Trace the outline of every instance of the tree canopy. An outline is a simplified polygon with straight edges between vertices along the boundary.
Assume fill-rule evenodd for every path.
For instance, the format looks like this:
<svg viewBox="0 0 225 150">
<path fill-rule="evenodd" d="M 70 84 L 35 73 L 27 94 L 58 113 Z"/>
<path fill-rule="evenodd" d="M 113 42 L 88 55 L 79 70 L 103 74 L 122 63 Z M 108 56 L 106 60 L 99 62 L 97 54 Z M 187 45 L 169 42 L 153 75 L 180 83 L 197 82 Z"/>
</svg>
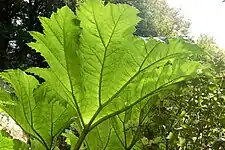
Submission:
<svg viewBox="0 0 225 150">
<path fill-rule="evenodd" d="M 187 35 L 190 25 L 190 21 L 186 19 L 181 15 L 179 10 L 176 9 L 171 7 L 167 4 L 166 0 L 109 0 L 110 2 L 117 3 L 123 3 L 131 5 L 137 8 L 140 12 L 139 16 L 143 19 L 142 20 L 137 26 L 137 29 L 136 34 L 140 36 L 149 37 L 147 36 L 159 37 L 161 36 L 165 37 L 172 36 L 183 36 Z"/>
<path fill-rule="evenodd" d="M 0 3 L 0 62 L 0 70 L 12 68 L 19 68 L 24 69 L 30 66 L 37 66 L 46 67 L 47 64 L 42 56 L 29 48 L 26 44 L 33 40 L 28 32 L 32 30 L 42 32 L 43 29 L 37 16 L 42 16 L 49 17 L 52 12 L 61 7 L 65 5 L 64 1 L 60 0 L 25 0 L 27 1 L 21 0 L 1 0 Z M 72 0 L 70 5 L 73 5 Z"/>
<path fill-rule="evenodd" d="M 25 0 L 0 0 L 0 10 L 2 10 L 0 13 L 0 70 L 4 70 L 10 68 L 19 68 L 24 69 L 30 66 L 34 66 L 47 67 L 48 65 L 42 56 L 41 56 L 29 48 L 26 44 L 32 40 L 29 31 L 33 30 L 42 32 L 42 28 L 38 19 L 38 16 L 42 16 L 49 17 L 52 12 L 66 4 L 75 12 L 75 7 L 85 0 Z M 151 36 L 155 37 L 164 36 L 183 35 L 187 34 L 190 22 L 186 20 L 179 14 L 179 10 L 169 7 L 165 0 L 142 0 L 138 1 L 124 0 L 112 0 L 109 2 L 118 3 L 125 3 L 134 6 L 139 9 L 140 13 L 139 15 L 143 20 L 136 26 L 137 30 L 135 34 L 141 36 Z"/>
</svg>

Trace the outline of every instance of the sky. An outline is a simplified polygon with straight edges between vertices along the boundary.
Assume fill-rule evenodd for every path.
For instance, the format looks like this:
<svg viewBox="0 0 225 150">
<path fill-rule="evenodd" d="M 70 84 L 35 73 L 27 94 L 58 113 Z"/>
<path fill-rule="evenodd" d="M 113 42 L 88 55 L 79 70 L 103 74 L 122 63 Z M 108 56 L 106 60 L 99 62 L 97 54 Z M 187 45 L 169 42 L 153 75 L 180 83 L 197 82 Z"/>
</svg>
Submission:
<svg viewBox="0 0 225 150">
<path fill-rule="evenodd" d="M 182 9 L 181 10 L 181 14 L 185 16 L 185 18 L 190 19 L 192 23 L 190 30 L 190 35 L 194 36 L 195 38 L 199 36 L 201 33 L 204 34 L 208 34 L 214 37 L 217 43 L 221 48 L 225 49 L 225 2 L 223 3 L 222 4 L 222 0 L 167 0 L 168 4 L 172 6 L 173 7 Z"/>
</svg>

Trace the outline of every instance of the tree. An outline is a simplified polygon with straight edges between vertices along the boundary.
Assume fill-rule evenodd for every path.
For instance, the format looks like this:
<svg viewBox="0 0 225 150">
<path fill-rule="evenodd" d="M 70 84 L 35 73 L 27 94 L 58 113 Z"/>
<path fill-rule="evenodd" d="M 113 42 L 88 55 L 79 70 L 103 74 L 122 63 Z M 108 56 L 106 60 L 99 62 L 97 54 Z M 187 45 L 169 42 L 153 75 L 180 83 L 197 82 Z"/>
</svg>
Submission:
<svg viewBox="0 0 225 150">
<path fill-rule="evenodd" d="M 202 61 L 203 61 L 211 66 L 211 68 L 213 68 L 215 72 L 215 75 L 221 74 L 225 69 L 225 55 L 224 50 L 220 48 L 213 37 L 209 35 L 205 34 L 201 34 L 196 41 L 196 43 L 208 53 L 208 56 L 205 56 L 204 59 L 202 57 Z"/>
<path fill-rule="evenodd" d="M 42 32 L 42 28 L 38 19 L 38 16 L 42 16 L 49 17 L 52 12 L 61 7 L 65 5 L 64 0 L 5 0 L 0 0 L 0 59 L 0 70 L 3 70 L 11 68 L 18 68 L 25 69 L 31 66 L 47 67 L 48 65 L 42 56 L 31 49 L 25 44 L 33 41 L 28 31 L 37 31 Z M 69 4 L 74 11 L 76 7 L 72 7 L 77 2 L 71 0 Z"/>
<path fill-rule="evenodd" d="M 214 37 L 211 36 L 206 34 L 202 34 L 197 38 L 196 42 L 199 46 L 207 51 L 215 52 L 219 50 L 218 44 L 217 46 L 215 39 L 214 38 Z"/>
<path fill-rule="evenodd" d="M 139 15 L 143 20 L 137 25 L 137 29 L 136 33 L 137 35 L 146 37 L 147 36 L 159 37 L 161 36 L 165 37 L 172 36 L 182 36 L 187 35 L 189 27 L 190 27 L 190 21 L 185 19 L 181 14 L 180 16 L 180 11 L 170 7 L 167 3 L 166 0 L 118 0 L 109 0 L 110 2 L 115 3 L 125 3 L 134 6 L 139 9 L 140 13 Z"/>
<path fill-rule="evenodd" d="M 39 21 L 37 15 L 49 17 L 52 11 L 54 11 L 62 6 L 66 3 L 75 13 L 75 6 L 86 0 L 82 0 L 17 0 L 1 0 L 0 3 L 0 21 L 0 70 L 11 68 L 19 68 L 24 69 L 30 66 L 34 66 L 47 67 L 48 65 L 42 56 L 41 56 L 29 48 L 26 44 L 32 40 L 28 32 L 32 30 L 38 31 L 42 32 L 42 28 Z M 143 21 L 137 25 L 137 30 L 136 35 L 145 36 L 166 36 L 186 34 L 190 24 L 190 22 L 186 21 L 183 17 L 179 15 L 179 11 L 169 7 L 165 0 L 158 1 L 156 0 L 142 0 L 138 1 L 124 0 L 111 0 L 111 2 L 118 3 L 126 3 L 132 5 L 136 7 L 141 11 L 140 15 L 143 19 Z"/>
</svg>

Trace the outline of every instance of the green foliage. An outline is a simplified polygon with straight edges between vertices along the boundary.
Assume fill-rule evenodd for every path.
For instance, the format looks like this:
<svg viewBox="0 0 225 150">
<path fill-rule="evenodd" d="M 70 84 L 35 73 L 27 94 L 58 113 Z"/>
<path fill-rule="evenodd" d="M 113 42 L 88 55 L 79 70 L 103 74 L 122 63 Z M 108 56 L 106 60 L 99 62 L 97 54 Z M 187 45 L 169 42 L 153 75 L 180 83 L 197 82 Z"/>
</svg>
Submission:
<svg viewBox="0 0 225 150">
<path fill-rule="evenodd" d="M 65 141 L 69 146 L 70 144 L 71 150 L 72 150 L 74 146 L 75 146 L 78 139 L 79 138 L 75 135 L 74 134 L 71 130 L 66 130 L 65 133 L 61 134 L 65 137 L 66 137 L 66 141 Z"/>
<path fill-rule="evenodd" d="M 8 135 L 9 134 L 3 131 L 0 131 L 0 149 L 3 150 L 28 150 L 29 148 L 29 146 L 27 144 L 16 139 L 13 139 Z"/>
<path fill-rule="evenodd" d="M 206 77 L 204 78 L 199 78 L 192 81 L 193 87 L 187 87 L 183 93 L 182 98 L 180 98 L 180 108 L 182 105 L 184 110 L 185 108 L 186 113 L 184 117 L 186 119 L 176 124 L 177 128 L 179 125 L 183 127 L 179 132 L 182 136 L 185 139 L 190 143 L 185 146 L 189 149 L 198 148 L 198 149 L 203 148 L 207 149 L 211 148 L 220 149 L 215 147 L 216 141 L 223 137 L 224 127 L 222 123 L 224 116 L 224 110 L 225 112 L 224 105 L 225 105 L 224 100 L 224 94 L 221 84 L 220 86 L 220 81 L 213 80 Z M 185 101 L 186 99 L 186 103 L 184 103 Z M 183 104 L 182 102 L 183 99 Z"/>
<path fill-rule="evenodd" d="M 14 139 L 13 142 L 14 142 L 14 146 L 13 149 L 16 150 L 29 150 L 30 146 L 29 145 L 25 143 L 20 141 L 21 140 Z"/>
<path fill-rule="evenodd" d="M 0 149 L 3 150 L 13 150 L 13 149 L 14 143 L 13 145 L 13 140 L 9 138 L 3 136 L 1 132 L 0 135 Z"/>
<path fill-rule="evenodd" d="M 225 68 L 225 64 L 224 60 L 225 57 L 224 50 L 219 47 L 216 43 L 215 39 L 212 37 L 211 36 L 202 34 L 203 35 L 200 35 L 196 42 L 198 45 L 208 53 L 208 56 L 205 56 L 204 59 L 202 57 L 201 60 L 204 64 L 205 63 L 209 64 L 214 72 L 215 76 L 217 76 L 217 74 L 222 74 Z"/>
<path fill-rule="evenodd" d="M 151 103 L 148 104 L 149 110 L 149 118 L 147 123 L 141 127 L 144 132 L 141 134 L 142 138 L 142 143 L 146 149 L 154 149 L 155 147 L 158 149 L 220 149 L 224 147 L 224 75 L 224 52 L 219 50 L 213 40 L 207 36 L 201 36 L 197 42 L 202 47 L 210 54 L 199 58 L 200 62 L 208 65 L 210 68 L 209 72 L 210 76 L 201 75 L 189 81 L 181 83 L 168 91 L 162 92 L 158 95 L 152 98 Z M 137 128 L 137 125 L 133 125 L 133 127 Z M 200 42 L 202 41 L 209 41 L 207 42 Z"/>
<path fill-rule="evenodd" d="M 46 84 L 38 85 L 38 81 L 33 77 L 26 74 L 20 70 L 10 70 L 0 74 L 0 75 L 4 80 L 12 85 L 14 92 L 10 93 L 2 90 L 1 93 L 2 98 L 1 101 L 5 102 L 13 101 L 15 103 L 12 105 L 1 105 L 2 109 L 10 115 L 22 128 L 26 132 L 30 134 L 34 138 L 40 142 L 44 145 L 46 149 L 51 149 L 54 145 L 55 138 L 57 138 L 65 127 L 67 127 L 71 122 L 74 115 L 73 110 L 69 106 L 65 106 L 58 101 L 60 98 L 53 90 L 49 89 Z"/>
<path fill-rule="evenodd" d="M 148 122 L 146 126 L 141 128 L 145 131 L 142 135 L 147 141 L 145 145 L 151 148 L 153 142 L 158 148 L 161 145 L 163 145 L 169 149 L 177 149 L 181 148 L 188 149 L 206 149 L 213 148 L 217 149 L 222 148 L 224 144 L 223 140 L 224 136 L 224 124 L 223 120 L 224 116 L 224 93 L 222 85 L 220 80 L 213 80 L 208 77 L 197 77 L 197 78 L 187 82 L 185 82 L 177 87 L 172 88 L 168 91 L 162 92 L 158 95 L 152 98 L 152 103 L 148 105 L 152 107 L 149 112 L 149 118 Z"/>
<path fill-rule="evenodd" d="M 31 32 L 31 34 L 36 41 L 28 44 L 32 48 L 39 52 L 44 56 L 50 67 L 45 69 L 41 68 L 30 68 L 27 71 L 44 78 L 45 82 L 41 84 L 32 76 L 26 74 L 20 70 L 11 70 L 1 73 L 1 77 L 12 86 L 13 92 L 0 91 L 3 103 L 2 108 L 22 127 L 24 131 L 30 134 L 32 138 L 31 144 L 38 149 L 41 143 L 46 149 L 54 149 L 57 145 L 55 141 L 67 126 L 73 121 L 79 134 L 79 139 L 66 133 L 66 136 L 71 138 L 70 144 L 74 146 L 73 139 L 78 140 L 73 149 L 77 150 L 83 146 L 88 149 L 129 149 L 141 147 L 142 135 L 142 127 L 148 123 L 148 117 L 153 95 L 155 95 L 167 89 L 172 85 L 189 78 L 195 75 L 200 65 L 198 62 L 185 59 L 190 56 L 201 52 L 200 48 L 181 39 L 169 39 L 167 43 L 155 40 L 150 38 L 147 42 L 140 38 L 133 35 L 136 24 L 141 20 L 137 16 L 138 10 L 128 5 L 122 5 L 108 4 L 104 6 L 101 0 L 89 0 L 80 6 L 76 17 L 68 7 L 64 7 L 53 14 L 50 18 L 40 18 L 44 30 L 44 34 L 37 32 Z M 14 102 L 9 106 L 7 102 Z M 73 120 L 74 115 L 76 119 Z"/>
<path fill-rule="evenodd" d="M 217 44 L 216 43 L 214 38 L 208 35 L 202 34 L 198 37 L 198 38 L 196 42 L 197 42 L 198 45 L 204 49 L 209 51 L 211 52 L 219 50 L 219 48 Z"/>
<path fill-rule="evenodd" d="M 150 36 L 157 37 L 164 36 L 162 37 L 179 36 L 186 36 L 188 33 L 189 28 L 191 23 L 190 22 L 190 21 L 185 19 L 181 14 L 180 16 L 180 11 L 174 8 L 171 8 L 168 4 L 166 0 L 109 0 L 110 2 L 115 3 L 123 3 L 131 5 L 135 7 L 140 10 L 140 12 L 139 16 L 143 19 L 137 26 L 136 36 L 137 35 L 146 37 Z"/>
</svg>

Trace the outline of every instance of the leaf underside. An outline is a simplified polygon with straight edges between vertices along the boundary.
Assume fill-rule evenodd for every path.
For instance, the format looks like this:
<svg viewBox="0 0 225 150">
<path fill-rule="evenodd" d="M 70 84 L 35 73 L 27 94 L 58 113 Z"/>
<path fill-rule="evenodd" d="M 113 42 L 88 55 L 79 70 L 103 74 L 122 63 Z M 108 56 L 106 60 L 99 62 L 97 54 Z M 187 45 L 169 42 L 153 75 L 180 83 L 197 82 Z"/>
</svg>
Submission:
<svg viewBox="0 0 225 150">
<path fill-rule="evenodd" d="M 39 85 L 37 80 L 33 77 L 26 74 L 20 70 L 11 70 L 1 73 L 0 75 L 6 82 L 10 83 L 15 91 L 15 93 L 5 93 L 6 97 L 3 97 L 2 101 L 7 101 L 11 96 L 11 100 L 16 104 L 12 105 L 3 105 L 1 106 L 4 110 L 6 112 L 21 126 L 24 131 L 32 135 L 36 139 L 42 143 L 47 149 L 53 147 L 55 138 L 61 133 L 63 129 L 69 125 L 72 121 L 72 118 L 74 115 L 73 109 L 69 106 L 65 106 L 61 101 L 59 101 L 60 97 L 52 90 L 45 84 Z"/>
<path fill-rule="evenodd" d="M 200 66 L 198 62 L 186 60 L 188 56 L 199 52 L 199 48 L 195 45 L 188 43 L 181 39 L 170 39 L 167 43 L 150 38 L 146 43 L 142 38 L 134 36 L 135 26 L 141 20 L 137 16 L 138 10 L 128 5 L 122 4 L 115 5 L 110 3 L 104 6 L 101 0 L 89 0 L 80 6 L 77 12 L 77 16 L 66 6 L 53 13 L 50 19 L 46 18 L 39 18 L 45 30 L 43 34 L 36 32 L 31 32 L 31 34 L 36 41 L 28 44 L 32 48 L 41 53 L 49 64 L 51 68 L 31 68 L 26 70 L 44 78 L 46 82 L 42 85 L 38 85 L 37 80 L 30 76 L 24 74 L 20 71 L 11 71 L 2 74 L 3 78 L 8 78 L 7 82 L 12 83 L 16 94 L 13 98 L 18 104 L 5 108 L 18 122 L 26 131 L 31 133 L 47 147 L 51 147 L 53 139 L 70 120 L 75 113 L 79 118 L 77 130 L 81 133 L 85 125 L 88 125 L 89 133 L 85 139 L 86 145 L 89 149 L 112 149 L 116 142 L 119 148 L 127 148 L 132 142 L 132 134 L 128 133 L 130 138 L 123 139 L 121 135 L 124 120 L 126 113 L 140 102 L 146 101 L 154 94 L 160 91 L 170 85 L 181 81 L 195 74 L 198 67 Z M 5 92 L 5 101 L 10 98 Z M 67 102 L 70 106 L 64 106 L 62 102 Z M 93 141 L 98 134 L 98 142 Z M 42 115 L 41 111 L 49 115 Z M 45 124 L 41 124 L 41 122 L 47 122 Z M 41 115 L 42 119 L 37 118 Z M 46 129 L 41 127 L 45 125 Z M 122 115 L 123 117 L 117 118 Z"/>
</svg>

